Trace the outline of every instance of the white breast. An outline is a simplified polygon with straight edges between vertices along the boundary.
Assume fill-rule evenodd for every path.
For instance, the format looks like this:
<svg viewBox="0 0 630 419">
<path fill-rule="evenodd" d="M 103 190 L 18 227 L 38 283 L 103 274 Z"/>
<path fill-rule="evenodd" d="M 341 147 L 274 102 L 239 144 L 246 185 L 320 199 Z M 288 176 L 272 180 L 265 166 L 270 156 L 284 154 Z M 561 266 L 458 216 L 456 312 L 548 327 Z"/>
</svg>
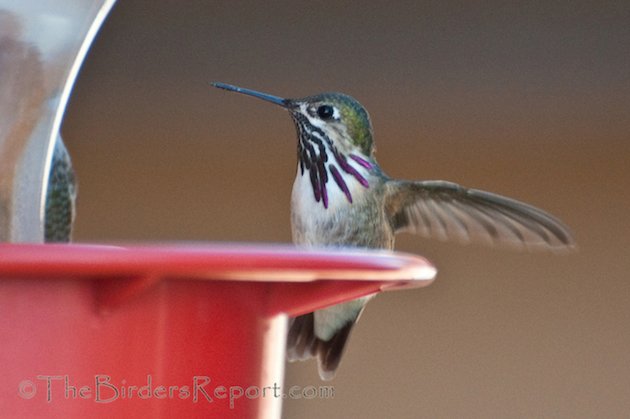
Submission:
<svg viewBox="0 0 630 419">
<path fill-rule="evenodd" d="M 328 208 L 324 207 L 322 200 L 316 202 L 308 170 L 302 174 L 299 166 L 293 186 L 291 202 L 292 214 L 293 240 L 296 244 L 319 245 L 329 244 L 327 231 L 331 225 L 337 225 L 348 211 L 352 205 L 360 205 L 363 200 L 368 189 L 359 183 L 353 176 L 345 174 L 344 179 L 352 197 L 353 203 L 349 202 L 346 196 L 330 175 L 327 184 Z M 369 180 L 370 176 L 365 168 L 352 166 L 365 178 Z"/>
</svg>

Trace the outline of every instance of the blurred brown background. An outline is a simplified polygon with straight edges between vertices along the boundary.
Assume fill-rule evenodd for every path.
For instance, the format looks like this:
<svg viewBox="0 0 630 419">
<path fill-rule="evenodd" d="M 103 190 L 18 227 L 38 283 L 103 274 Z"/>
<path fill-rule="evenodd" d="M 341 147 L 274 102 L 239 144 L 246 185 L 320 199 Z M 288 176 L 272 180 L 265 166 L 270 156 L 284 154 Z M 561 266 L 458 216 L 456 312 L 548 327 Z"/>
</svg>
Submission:
<svg viewBox="0 0 630 419">
<path fill-rule="evenodd" d="M 272 105 L 208 87 L 211 80 L 225 81 L 291 98 L 335 89 L 356 96 L 370 111 L 376 134 L 379 162 L 390 175 L 403 178 L 444 179 L 501 193 L 535 204 L 562 218 L 574 231 L 581 251 L 573 255 L 519 254 L 503 250 L 462 246 L 406 236 L 399 237 L 398 249 L 430 257 L 441 271 L 431 288 L 382 295 L 368 306 L 354 334 L 336 380 L 333 400 L 286 400 L 283 416 L 309 418 L 439 418 L 626 417 L 630 409 L 630 260 L 628 256 L 630 189 L 630 2 L 532 2 L 519 6 L 466 2 L 240 2 L 119 0 L 96 40 L 78 79 L 62 129 L 81 182 L 76 239 L 83 242 L 180 240 L 290 242 L 289 197 L 295 171 L 295 131 L 287 114 Z M 286 385 L 319 385 L 315 362 L 288 365 Z"/>
</svg>

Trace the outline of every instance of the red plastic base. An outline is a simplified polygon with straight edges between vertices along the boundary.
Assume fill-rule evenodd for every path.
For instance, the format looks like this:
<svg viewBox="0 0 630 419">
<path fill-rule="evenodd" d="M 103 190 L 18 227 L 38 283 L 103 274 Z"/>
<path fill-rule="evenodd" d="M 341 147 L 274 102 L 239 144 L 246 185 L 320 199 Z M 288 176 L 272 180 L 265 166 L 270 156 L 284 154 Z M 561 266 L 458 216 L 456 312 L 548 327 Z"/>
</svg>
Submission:
<svg viewBox="0 0 630 419">
<path fill-rule="evenodd" d="M 4 375 L 0 383 L 0 410 L 2 417 L 280 417 L 282 394 L 286 317 L 385 289 L 429 285 L 436 271 L 425 259 L 398 254 L 370 252 L 301 252 L 289 247 L 201 246 L 142 247 L 124 248 L 110 246 L 60 245 L 0 245 L 0 362 Z"/>
</svg>

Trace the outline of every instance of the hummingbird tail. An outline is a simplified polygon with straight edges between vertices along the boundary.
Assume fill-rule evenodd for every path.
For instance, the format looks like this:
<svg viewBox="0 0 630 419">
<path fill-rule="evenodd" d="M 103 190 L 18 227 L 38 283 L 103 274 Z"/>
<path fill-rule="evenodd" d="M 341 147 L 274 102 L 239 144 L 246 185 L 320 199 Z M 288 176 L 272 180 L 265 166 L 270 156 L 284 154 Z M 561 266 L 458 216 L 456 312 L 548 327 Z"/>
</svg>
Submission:
<svg viewBox="0 0 630 419">
<path fill-rule="evenodd" d="M 290 362 L 306 360 L 315 357 L 316 339 L 314 332 L 314 312 L 289 319 L 289 330 L 287 340 L 287 358 Z"/>
<path fill-rule="evenodd" d="M 348 338 L 355 322 L 354 319 L 347 322 L 344 326 L 337 330 L 331 338 L 327 340 L 322 340 L 315 335 L 314 319 L 314 312 L 293 318 L 290 321 L 287 343 L 287 359 L 291 362 L 299 360 L 301 361 L 316 357 L 318 358 L 319 374 L 322 380 L 332 380 L 340 363 L 345 347 Z"/>
</svg>

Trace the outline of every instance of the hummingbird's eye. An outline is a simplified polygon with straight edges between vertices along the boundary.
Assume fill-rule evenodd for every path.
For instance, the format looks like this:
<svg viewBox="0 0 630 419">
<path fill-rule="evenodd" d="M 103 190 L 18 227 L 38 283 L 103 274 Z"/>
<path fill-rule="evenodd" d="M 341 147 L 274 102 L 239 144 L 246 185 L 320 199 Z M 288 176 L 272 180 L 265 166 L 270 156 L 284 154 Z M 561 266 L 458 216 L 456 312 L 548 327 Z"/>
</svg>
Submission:
<svg viewBox="0 0 630 419">
<path fill-rule="evenodd" d="M 321 119 L 326 120 L 332 119 L 334 115 L 334 109 L 332 106 L 328 105 L 322 105 L 317 108 L 317 114 Z"/>
</svg>

